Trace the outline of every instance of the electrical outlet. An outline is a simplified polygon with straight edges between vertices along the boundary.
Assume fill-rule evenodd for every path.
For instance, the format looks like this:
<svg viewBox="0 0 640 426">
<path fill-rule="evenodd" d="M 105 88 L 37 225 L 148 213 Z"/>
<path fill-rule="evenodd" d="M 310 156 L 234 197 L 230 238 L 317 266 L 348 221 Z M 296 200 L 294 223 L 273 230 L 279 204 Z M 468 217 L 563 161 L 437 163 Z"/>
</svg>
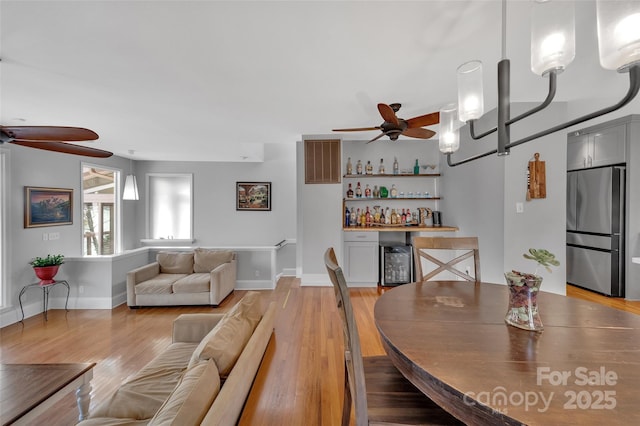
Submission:
<svg viewBox="0 0 640 426">
<path fill-rule="evenodd" d="M 84 292 L 84 286 L 80 285 L 78 288 L 78 292 L 79 294 L 83 294 Z"/>
</svg>

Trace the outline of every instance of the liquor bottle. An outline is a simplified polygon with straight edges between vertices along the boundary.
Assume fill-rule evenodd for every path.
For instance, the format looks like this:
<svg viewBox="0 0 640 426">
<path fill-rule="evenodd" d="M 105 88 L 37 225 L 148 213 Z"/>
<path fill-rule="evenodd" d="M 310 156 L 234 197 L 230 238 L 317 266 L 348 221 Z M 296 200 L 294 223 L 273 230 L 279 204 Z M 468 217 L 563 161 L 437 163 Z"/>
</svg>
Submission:
<svg viewBox="0 0 640 426">
<path fill-rule="evenodd" d="M 352 188 L 352 184 L 350 183 L 349 182 L 347 193 L 347 198 L 353 198 L 354 196 L 354 192 Z"/>
<path fill-rule="evenodd" d="M 356 199 L 357 198 L 361 198 L 362 196 L 362 191 L 360 183 L 361 182 L 357 182 L 357 186 L 355 192 Z"/>
<path fill-rule="evenodd" d="M 391 224 L 391 214 L 389 208 L 390 207 L 386 207 L 385 212 L 385 224 Z"/>
<path fill-rule="evenodd" d="M 414 175 L 418 175 L 419 173 L 420 165 L 419 167 L 418 159 L 416 159 L 415 162 L 413 170 Z"/>
<path fill-rule="evenodd" d="M 345 227 L 349 227 L 350 225 L 350 211 L 348 207 L 346 207 L 345 216 Z"/>
<path fill-rule="evenodd" d="M 380 223 L 381 219 L 380 206 L 374 206 L 373 223 Z"/>
<path fill-rule="evenodd" d="M 374 190 L 373 188 L 372 196 L 375 198 L 379 198 L 380 196 L 380 190 L 379 190 L 377 185 L 374 185 Z"/>
<path fill-rule="evenodd" d="M 360 223 L 361 227 L 365 227 L 366 225 L 366 215 L 364 209 L 363 209 L 361 213 L 361 221 Z"/>
<path fill-rule="evenodd" d="M 346 167 L 346 173 L 347 175 L 351 175 L 353 172 L 352 164 L 351 159 L 349 156 L 348 159 Z"/>
<path fill-rule="evenodd" d="M 406 224 L 406 213 L 404 208 L 403 207 L 400 219 L 400 222 L 404 224 L 405 222 Z"/>
<path fill-rule="evenodd" d="M 390 197 L 393 198 L 397 198 L 397 190 L 394 183 L 392 186 L 390 192 Z"/>
<path fill-rule="evenodd" d="M 352 207 L 350 221 L 350 226 L 355 228 L 357 220 L 356 215 L 356 209 Z"/>
<path fill-rule="evenodd" d="M 380 214 L 380 215 L 379 223 L 383 223 L 382 224 L 386 223 L 386 219 L 384 209 L 383 209 Z"/>
<path fill-rule="evenodd" d="M 393 169 L 393 173 L 394 175 L 398 175 L 399 173 L 399 165 L 397 159 L 397 157 L 394 157 Z"/>
<path fill-rule="evenodd" d="M 385 168 L 382 157 L 380 160 L 380 163 L 378 171 L 379 174 L 385 174 Z"/>
<path fill-rule="evenodd" d="M 358 160 L 356 166 L 356 173 L 358 174 L 362 174 L 362 165 L 361 160 Z"/>
<path fill-rule="evenodd" d="M 398 216 L 395 210 L 396 209 L 392 209 L 391 214 L 391 224 L 398 224 Z"/>
<path fill-rule="evenodd" d="M 359 226 L 361 225 L 361 217 L 360 208 L 357 208 L 356 221 L 356 225 Z"/>
<path fill-rule="evenodd" d="M 370 198 L 372 197 L 372 193 L 368 183 L 366 185 L 364 193 L 366 198 Z"/>
<path fill-rule="evenodd" d="M 365 167 L 365 173 L 368 175 L 372 175 L 373 173 L 373 166 L 372 166 L 370 161 L 367 161 L 367 163 Z"/>
<path fill-rule="evenodd" d="M 410 209 L 407 209 L 406 214 L 406 222 L 408 223 L 412 223 L 412 215 L 411 217 Z"/>
<path fill-rule="evenodd" d="M 372 221 L 372 217 L 368 205 L 366 208 L 365 218 L 365 222 L 366 226 L 371 226 Z"/>
</svg>

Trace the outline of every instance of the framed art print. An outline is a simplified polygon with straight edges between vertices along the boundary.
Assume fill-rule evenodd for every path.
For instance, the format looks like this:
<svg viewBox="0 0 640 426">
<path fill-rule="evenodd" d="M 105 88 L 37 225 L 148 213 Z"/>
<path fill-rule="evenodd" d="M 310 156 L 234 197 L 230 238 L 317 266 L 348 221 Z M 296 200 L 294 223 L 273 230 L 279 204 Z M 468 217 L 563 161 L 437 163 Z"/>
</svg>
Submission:
<svg viewBox="0 0 640 426">
<path fill-rule="evenodd" d="M 236 182 L 236 211 L 271 211 L 271 182 Z"/>
<path fill-rule="evenodd" d="M 73 222 L 73 189 L 38 187 L 25 187 L 24 228 L 64 225 L 71 225 Z"/>
</svg>

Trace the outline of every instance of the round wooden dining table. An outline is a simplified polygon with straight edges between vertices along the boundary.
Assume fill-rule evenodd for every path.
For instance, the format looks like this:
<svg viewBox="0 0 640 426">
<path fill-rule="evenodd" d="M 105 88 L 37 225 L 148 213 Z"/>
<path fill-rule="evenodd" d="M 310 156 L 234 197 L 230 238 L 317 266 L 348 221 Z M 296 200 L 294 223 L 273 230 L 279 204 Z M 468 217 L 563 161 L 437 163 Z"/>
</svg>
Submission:
<svg viewBox="0 0 640 426">
<path fill-rule="evenodd" d="M 640 425 L 640 316 L 594 303 L 551 293 L 540 292 L 538 302 L 544 330 L 537 332 L 516 328 L 504 322 L 508 301 L 508 288 L 504 285 L 455 281 L 429 281 L 398 286 L 382 294 L 375 304 L 374 317 L 385 350 L 398 369 L 425 394 L 463 422 L 475 425 L 517 424 L 540 425 Z"/>
</svg>

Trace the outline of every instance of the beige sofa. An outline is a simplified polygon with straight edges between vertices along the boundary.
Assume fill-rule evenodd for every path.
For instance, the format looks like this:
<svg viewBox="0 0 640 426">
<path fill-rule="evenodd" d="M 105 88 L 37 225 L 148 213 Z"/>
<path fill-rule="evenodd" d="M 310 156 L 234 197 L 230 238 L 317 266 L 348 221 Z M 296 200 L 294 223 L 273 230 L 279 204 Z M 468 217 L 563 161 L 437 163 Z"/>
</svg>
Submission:
<svg viewBox="0 0 640 426">
<path fill-rule="evenodd" d="M 164 351 L 122 384 L 112 397 L 90 412 L 89 418 L 78 424 L 82 426 L 143 425 L 235 425 L 238 421 L 274 329 L 275 305 L 272 301 L 264 311 L 259 292 L 249 292 L 227 314 L 182 314 L 175 320 L 173 328 L 173 341 Z"/>
<path fill-rule="evenodd" d="M 223 299 L 233 291 L 236 284 L 236 253 L 226 250 L 214 250 L 198 248 L 191 252 L 159 252 L 156 257 L 156 262 L 137 268 L 127 273 L 127 305 L 132 308 L 143 306 L 196 305 L 212 305 L 216 306 L 221 303 Z"/>
</svg>

